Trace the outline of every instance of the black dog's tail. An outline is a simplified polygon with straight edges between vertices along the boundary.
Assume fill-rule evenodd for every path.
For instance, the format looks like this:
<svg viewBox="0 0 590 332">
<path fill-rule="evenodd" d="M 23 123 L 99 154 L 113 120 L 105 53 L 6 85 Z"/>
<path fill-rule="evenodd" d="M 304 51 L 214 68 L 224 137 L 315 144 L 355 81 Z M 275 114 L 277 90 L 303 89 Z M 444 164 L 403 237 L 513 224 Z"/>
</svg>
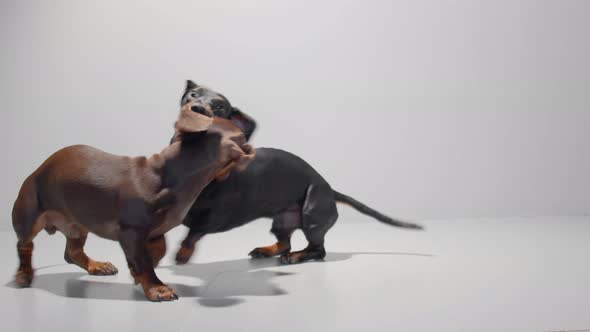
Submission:
<svg viewBox="0 0 590 332">
<path fill-rule="evenodd" d="M 422 230 L 423 226 L 417 224 L 405 222 L 393 219 L 369 207 L 358 201 L 353 198 L 333 190 L 335 196 L 335 200 L 349 205 L 355 209 L 359 212 L 372 217 L 383 223 L 393 226 L 412 229 Z"/>
</svg>

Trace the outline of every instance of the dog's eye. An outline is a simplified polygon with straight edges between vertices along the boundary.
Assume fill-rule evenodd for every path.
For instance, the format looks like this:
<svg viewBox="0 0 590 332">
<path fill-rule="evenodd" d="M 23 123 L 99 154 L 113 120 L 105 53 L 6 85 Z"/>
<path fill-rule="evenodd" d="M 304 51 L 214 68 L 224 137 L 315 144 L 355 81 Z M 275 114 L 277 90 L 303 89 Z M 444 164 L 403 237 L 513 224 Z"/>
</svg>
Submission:
<svg viewBox="0 0 590 332">
<path fill-rule="evenodd" d="M 198 96 L 198 93 L 194 91 L 190 93 L 190 97 L 195 98 L 199 97 Z"/>
<path fill-rule="evenodd" d="M 213 108 L 215 110 L 221 110 L 225 107 L 221 104 L 216 104 L 218 105 L 214 105 Z"/>
</svg>

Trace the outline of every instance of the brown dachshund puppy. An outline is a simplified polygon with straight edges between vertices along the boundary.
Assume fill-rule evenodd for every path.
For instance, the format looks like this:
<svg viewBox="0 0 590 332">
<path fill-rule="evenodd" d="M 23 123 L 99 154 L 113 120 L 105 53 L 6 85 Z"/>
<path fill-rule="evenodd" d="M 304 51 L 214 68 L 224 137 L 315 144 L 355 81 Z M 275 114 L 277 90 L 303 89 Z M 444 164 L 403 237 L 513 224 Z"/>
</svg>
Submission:
<svg viewBox="0 0 590 332">
<path fill-rule="evenodd" d="M 53 154 L 31 175 L 23 183 L 12 212 L 13 226 L 18 238 L 17 248 L 20 264 L 15 279 L 18 286 L 29 287 L 33 279 L 33 269 L 31 263 L 34 237 L 43 229 L 52 234 L 58 229 L 66 236 L 65 261 L 79 266 L 94 275 L 113 275 L 119 271 L 110 263 L 94 261 L 85 254 L 84 247 L 88 232 L 119 242 L 124 252 L 132 275 L 136 283 L 140 283 L 147 298 L 152 301 L 166 301 L 178 298 L 173 289 L 161 282 L 155 274 L 154 268 L 165 253 L 164 233 L 180 224 L 202 189 L 214 179 L 222 179 L 228 176 L 231 169 L 244 170 L 254 157 L 254 150 L 247 144 L 243 132 L 230 120 L 210 117 L 191 111 L 191 105 L 184 105 L 175 126 L 177 133 L 175 141 L 161 152 L 150 157 L 128 157 L 109 154 L 90 146 L 78 145 L 67 147 Z"/>
</svg>

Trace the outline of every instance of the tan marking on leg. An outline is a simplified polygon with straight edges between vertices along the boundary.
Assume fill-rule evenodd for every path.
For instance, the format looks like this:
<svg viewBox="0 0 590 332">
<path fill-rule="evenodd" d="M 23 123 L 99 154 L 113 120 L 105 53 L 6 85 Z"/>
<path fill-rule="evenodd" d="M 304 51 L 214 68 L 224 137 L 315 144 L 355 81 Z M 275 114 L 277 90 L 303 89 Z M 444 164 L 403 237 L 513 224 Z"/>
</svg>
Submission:
<svg viewBox="0 0 590 332">
<path fill-rule="evenodd" d="M 195 247 L 187 247 L 181 246 L 176 255 L 176 263 L 180 265 L 185 264 L 189 261 L 193 254 L 195 250 Z"/>
<path fill-rule="evenodd" d="M 33 242 L 23 243 L 22 244 L 20 240 L 17 244 L 17 251 L 19 259 L 19 267 L 15 276 L 15 280 L 16 284 L 20 287 L 29 287 L 31 284 L 34 276 L 34 272 L 32 266 L 32 254 L 34 246 Z"/>
<path fill-rule="evenodd" d="M 87 256 L 84 251 L 84 247 L 87 237 L 88 231 L 83 227 L 79 225 L 71 225 L 68 229 L 68 234 L 73 235 L 78 235 L 75 238 L 67 237 L 65 258 L 67 262 L 75 264 L 85 270 L 91 275 L 113 275 L 118 273 L 118 269 L 110 262 L 102 262 L 96 261 Z"/>
<path fill-rule="evenodd" d="M 166 243 L 165 238 L 162 234 L 162 236 L 147 241 L 146 248 L 152 260 L 153 267 L 157 267 L 157 266 L 161 260 L 165 255 L 166 251 Z"/>
<path fill-rule="evenodd" d="M 34 247 L 33 240 L 40 231 L 44 229 L 45 225 L 45 220 L 38 216 L 31 228 L 31 232 L 26 236 L 20 239 L 17 243 L 17 252 L 19 259 L 19 267 L 15 276 L 15 283 L 20 287 L 29 287 L 32 283 L 34 276 L 34 271 L 32 265 L 32 255 Z"/>
<path fill-rule="evenodd" d="M 290 250 L 290 242 L 282 242 L 281 241 L 269 246 L 255 248 L 249 255 L 255 258 L 259 258 L 270 257 L 283 254 Z"/>
<path fill-rule="evenodd" d="M 290 244 L 283 242 L 278 242 L 274 244 L 269 246 L 259 248 L 262 252 L 270 256 L 274 256 L 279 254 L 283 252 L 286 249 L 290 248 Z"/>
</svg>

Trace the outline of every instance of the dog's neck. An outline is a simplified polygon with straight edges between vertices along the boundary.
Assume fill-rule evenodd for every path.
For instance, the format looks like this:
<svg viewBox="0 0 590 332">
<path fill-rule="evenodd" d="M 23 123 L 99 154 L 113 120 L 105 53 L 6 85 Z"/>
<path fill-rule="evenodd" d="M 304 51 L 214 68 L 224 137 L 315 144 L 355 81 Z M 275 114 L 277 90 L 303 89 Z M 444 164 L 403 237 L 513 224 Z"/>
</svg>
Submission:
<svg viewBox="0 0 590 332">
<path fill-rule="evenodd" d="M 208 174 L 223 167 L 218 160 L 221 139 L 220 135 L 212 133 L 198 133 L 194 134 L 182 135 L 177 140 L 162 150 L 161 153 L 154 155 L 148 159 L 148 164 L 161 178 L 160 188 L 167 188 L 172 189 L 177 187 L 192 177 L 202 177 L 209 178 Z"/>
<path fill-rule="evenodd" d="M 147 163 L 159 180 L 154 185 L 153 208 L 160 213 L 159 226 L 151 232 L 150 236 L 161 235 L 181 223 L 201 191 L 214 179 L 216 175 L 224 166 L 220 159 L 221 136 L 217 134 L 203 133 L 198 136 L 183 137 L 166 148 L 160 153 L 149 158 Z"/>
</svg>

